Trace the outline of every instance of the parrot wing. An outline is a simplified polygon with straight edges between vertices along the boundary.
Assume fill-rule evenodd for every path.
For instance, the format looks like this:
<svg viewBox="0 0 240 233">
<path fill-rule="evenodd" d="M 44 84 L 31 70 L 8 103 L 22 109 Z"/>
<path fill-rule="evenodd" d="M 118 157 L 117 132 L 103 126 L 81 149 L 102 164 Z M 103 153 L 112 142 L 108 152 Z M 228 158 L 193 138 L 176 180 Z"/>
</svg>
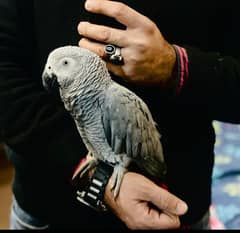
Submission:
<svg viewBox="0 0 240 233">
<path fill-rule="evenodd" d="M 116 154 L 125 153 L 140 165 L 144 161 L 150 161 L 150 163 L 162 163 L 164 161 L 160 139 L 160 135 L 156 128 L 156 125 L 146 104 L 135 94 L 126 88 L 114 82 L 105 93 L 105 98 L 102 111 L 103 117 L 103 125 L 108 142 L 112 149 Z M 151 170 L 155 168 L 150 167 L 146 170 Z M 154 164 L 149 166 L 155 166 Z"/>
</svg>

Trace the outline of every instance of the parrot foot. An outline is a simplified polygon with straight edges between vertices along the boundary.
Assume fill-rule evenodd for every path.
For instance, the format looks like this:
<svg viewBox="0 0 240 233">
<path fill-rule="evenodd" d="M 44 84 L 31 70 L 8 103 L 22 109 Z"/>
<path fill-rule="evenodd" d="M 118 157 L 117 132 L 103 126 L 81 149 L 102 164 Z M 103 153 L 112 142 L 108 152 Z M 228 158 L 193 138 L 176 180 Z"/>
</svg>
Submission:
<svg viewBox="0 0 240 233">
<path fill-rule="evenodd" d="M 110 153 L 103 156 L 104 160 L 105 161 L 106 161 L 112 164 L 122 164 L 123 167 L 127 167 L 131 161 L 131 159 L 124 153 L 120 154 Z"/>
<path fill-rule="evenodd" d="M 117 154 L 111 153 L 109 155 L 108 153 L 105 157 L 104 155 L 104 160 L 112 164 L 115 164 L 119 162 L 119 160 L 117 156 L 115 155 Z"/>
<path fill-rule="evenodd" d="M 79 176 L 80 178 L 83 177 L 83 176 L 87 171 L 92 169 L 92 168 L 96 167 L 96 166 L 98 163 L 97 159 L 93 156 L 91 152 L 88 152 L 87 157 L 86 155 L 86 160 L 82 167 L 80 168 L 79 172 Z"/>
<path fill-rule="evenodd" d="M 123 176 L 126 173 L 127 169 L 120 164 L 116 164 L 118 165 L 115 165 L 114 170 L 112 176 L 112 180 L 111 189 L 112 193 L 113 191 L 114 199 L 116 199 L 119 193 L 120 187 L 122 182 Z"/>
</svg>

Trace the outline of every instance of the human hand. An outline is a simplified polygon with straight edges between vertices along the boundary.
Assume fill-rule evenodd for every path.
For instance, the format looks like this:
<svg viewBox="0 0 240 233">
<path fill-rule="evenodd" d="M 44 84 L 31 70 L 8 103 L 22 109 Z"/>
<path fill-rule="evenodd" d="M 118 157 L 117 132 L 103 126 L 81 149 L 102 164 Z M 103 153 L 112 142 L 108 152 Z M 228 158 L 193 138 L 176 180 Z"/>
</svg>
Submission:
<svg viewBox="0 0 240 233">
<path fill-rule="evenodd" d="M 87 10 L 91 12 L 105 15 L 116 19 L 117 21 L 126 26 L 126 30 L 122 30 L 101 25 L 98 25 L 87 22 L 80 22 L 78 26 L 78 33 L 84 37 L 79 42 L 79 46 L 87 48 L 96 53 L 104 59 L 106 59 L 104 52 L 104 45 L 110 43 L 120 47 L 121 47 L 121 54 L 124 60 L 124 65 L 115 65 L 109 62 L 107 62 L 108 69 L 114 74 L 123 78 L 128 81 L 146 85 L 158 85 L 163 86 L 170 85 L 175 76 L 173 74 L 176 61 L 176 55 L 173 46 L 166 41 L 157 27 L 150 19 L 122 3 L 108 0 L 88 0 L 85 5 Z"/>
<path fill-rule="evenodd" d="M 131 172 L 127 172 L 124 176 L 122 182 L 119 194 L 115 200 L 113 197 L 113 195 L 110 189 L 111 185 L 111 178 L 106 188 L 104 200 L 111 210 L 126 224 L 128 228 L 136 230 L 140 230 L 169 229 L 180 228 L 180 223 L 179 216 L 185 214 L 187 211 L 187 207 L 186 203 L 164 189 L 158 186 L 148 179 L 140 174 Z"/>
</svg>

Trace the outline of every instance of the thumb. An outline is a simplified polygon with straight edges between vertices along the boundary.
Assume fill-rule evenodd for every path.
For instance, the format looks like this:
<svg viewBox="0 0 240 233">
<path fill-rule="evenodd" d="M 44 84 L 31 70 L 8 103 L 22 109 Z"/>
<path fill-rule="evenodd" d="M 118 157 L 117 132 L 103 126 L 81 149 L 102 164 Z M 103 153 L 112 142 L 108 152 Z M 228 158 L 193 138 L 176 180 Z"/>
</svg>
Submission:
<svg viewBox="0 0 240 233">
<path fill-rule="evenodd" d="M 187 204 L 185 202 L 174 195 L 172 194 L 168 191 L 156 185 L 152 186 L 152 191 L 147 193 L 149 194 L 149 201 L 150 202 L 160 209 L 165 212 L 168 212 L 172 214 L 181 215 L 185 214 L 187 212 L 188 208 Z"/>
</svg>

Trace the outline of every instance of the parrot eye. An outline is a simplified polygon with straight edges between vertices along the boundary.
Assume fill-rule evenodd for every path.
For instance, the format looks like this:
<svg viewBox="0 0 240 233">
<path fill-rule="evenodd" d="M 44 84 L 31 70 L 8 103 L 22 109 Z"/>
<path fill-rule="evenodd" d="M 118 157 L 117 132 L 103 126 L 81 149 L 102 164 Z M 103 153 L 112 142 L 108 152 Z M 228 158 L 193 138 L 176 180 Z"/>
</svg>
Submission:
<svg viewBox="0 0 240 233">
<path fill-rule="evenodd" d="M 69 57 L 65 58 L 67 57 L 64 58 L 59 61 L 59 65 L 64 69 L 68 69 L 72 67 L 74 63 L 74 59 L 73 59 Z"/>
<path fill-rule="evenodd" d="M 64 60 L 63 63 L 64 65 L 68 65 L 68 61 L 66 60 Z"/>
</svg>

